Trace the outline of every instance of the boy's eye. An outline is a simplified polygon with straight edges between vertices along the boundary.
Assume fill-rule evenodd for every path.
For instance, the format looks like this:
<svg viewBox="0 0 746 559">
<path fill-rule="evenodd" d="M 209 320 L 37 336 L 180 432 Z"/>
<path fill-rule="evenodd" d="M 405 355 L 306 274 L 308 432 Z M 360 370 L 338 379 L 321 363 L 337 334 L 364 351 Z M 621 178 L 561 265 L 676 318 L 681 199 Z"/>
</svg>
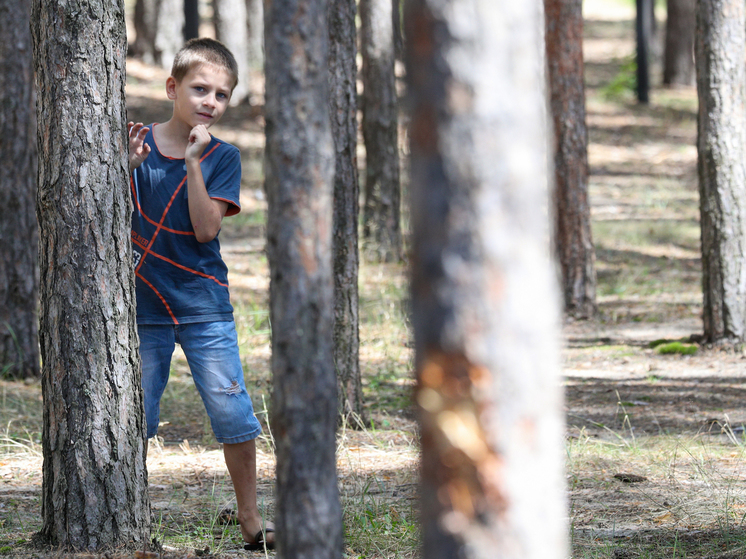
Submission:
<svg viewBox="0 0 746 559">
<path fill-rule="evenodd" d="M 217 96 L 218 97 L 222 99 L 222 98 L 226 98 L 227 96 L 226 94 L 222 93 L 218 93 Z"/>
<path fill-rule="evenodd" d="M 203 90 L 205 89 L 201 86 L 195 86 L 195 88 L 194 89 L 199 92 L 205 91 Z"/>
</svg>

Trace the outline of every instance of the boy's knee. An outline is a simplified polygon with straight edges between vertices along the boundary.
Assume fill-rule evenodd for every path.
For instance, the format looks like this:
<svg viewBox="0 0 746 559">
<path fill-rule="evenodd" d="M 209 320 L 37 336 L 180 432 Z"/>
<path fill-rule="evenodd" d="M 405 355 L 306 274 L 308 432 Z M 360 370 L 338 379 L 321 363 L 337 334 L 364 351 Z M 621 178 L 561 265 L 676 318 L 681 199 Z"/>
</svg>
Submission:
<svg viewBox="0 0 746 559">
<path fill-rule="evenodd" d="M 233 380 L 230 386 L 224 388 L 224 393 L 227 395 L 236 395 L 241 394 L 242 390 L 237 380 Z"/>
</svg>

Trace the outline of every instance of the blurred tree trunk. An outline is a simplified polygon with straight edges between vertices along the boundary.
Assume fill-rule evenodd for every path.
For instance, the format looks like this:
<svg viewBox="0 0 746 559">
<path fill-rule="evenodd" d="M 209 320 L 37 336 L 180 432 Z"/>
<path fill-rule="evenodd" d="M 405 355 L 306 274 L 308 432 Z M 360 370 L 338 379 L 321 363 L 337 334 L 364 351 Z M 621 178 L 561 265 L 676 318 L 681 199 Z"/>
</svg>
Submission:
<svg viewBox="0 0 746 559">
<path fill-rule="evenodd" d="M 246 0 L 213 0 L 214 16 L 216 38 L 227 46 L 234 55 L 238 65 L 238 83 L 231 97 L 231 105 L 236 105 L 246 100 L 249 96 L 249 57 L 248 50 L 249 44 Z"/>
<path fill-rule="evenodd" d="M 191 39 L 199 37 L 199 31 L 201 20 L 199 10 L 199 0 L 184 0 L 184 40 L 185 42 Z"/>
<path fill-rule="evenodd" d="M 0 206 L 3 210 L 0 219 L 0 377 L 7 376 L 18 378 L 38 377 L 40 373 L 37 308 L 38 302 L 38 228 L 35 213 L 37 158 L 34 83 L 31 36 L 29 27 L 30 5 L 26 0 L 9 0 L 0 4 L 0 74 L 3 84 L 0 92 L 0 139 L 0 161 Z"/>
<path fill-rule="evenodd" d="M 746 340 L 746 220 L 746 170 L 743 165 L 746 148 L 745 109 L 746 66 L 743 55 L 746 45 L 746 11 L 742 0 L 698 0 L 696 8 L 696 32 L 695 53 L 699 104 L 698 123 L 698 171 L 699 175 L 704 304 L 703 309 L 704 335 L 709 342 Z"/>
<path fill-rule="evenodd" d="M 264 38 L 264 27 L 263 4 L 262 0 L 246 0 L 247 21 L 248 29 L 248 56 L 250 68 L 255 71 L 263 71 L 264 63 L 264 48 L 263 44 Z"/>
<path fill-rule="evenodd" d="M 412 304 L 422 456 L 421 512 L 423 525 L 423 557 L 430 559 L 451 558 L 556 559 L 567 557 L 563 462 L 563 427 L 558 354 L 558 321 L 559 309 L 548 242 L 548 195 L 541 3 L 504 0 L 410 0 L 406 14 L 407 73 L 411 96 L 412 250 Z"/>
<path fill-rule="evenodd" d="M 176 53 L 184 45 L 184 29 L 185 17 L 183 0 L 136 0 L 134 12 L 134 24 L 136 35 L 134 43 L 130 45 L 130 54 L 142 58 L 147 64 L 154 64 L 170 70 Z"/>
<path fill-rule="evenodd" d="M 404 58 L 404 41 L 401 18 L 402 0 L 392 0 L 393 35 L 394 39 L 394 45 L 395 59 L 403 62 Z"/>
<path fill-rule="evenodd" d="M 362 427 L 368 423 L 364 411 L 359 354 L 358 274 L 359 268 L 358 238 L 359 194 L 356 148 L 357 150 L 356 35 L 355 17 L 356 13 L 355 0 L 329 0 L 328 12 L 329 32 L 329 73 L 331 126 L 335 149 L 333 256 L 334 280 L 334 357 L 337 374 L 340 418 L 352 427 Z"/>
<path fill-rule="evenodd" d="M 363 220 L 363 237 L 366 244 L 366 254 L 371 254 L 383 261 L 400 261 L 402 246 L 400 216 L 400 176 L 398 146 L 398 106 L 395 79 L 395 61 L 392 4 L 392 0 L 360 0 L 362 68 L 363 79 L 362 112 L 362 126 L 366 152 L 366 166 Z"/>
<path fill-rule="evenodd" d="M 636 45 L 637 83 L 637 93 L 638 101 L 645 104 L 649 103 L 650 77 L 650 59 L 653 31 L 653 27 L 655 18 L 653 17 L 654 11 L 653 0 L 636 0 Z"/>
<path fill-rule="evenodd" d="M 327 2 L 323 0 L 274 0 L 265 4 L 266 92 L 266 166 L 265 186 L 268 198 L 267 247 L 270 266 L 270 315 L 272 327 L 272 350 L 273 392 L 272 423 L 277 451 L 277 490 L 276 513 L 278 556 L 286 558 L 336 559 L 342 556 L 342 523 L 336 473 L 335 434 L 338 411 L 337 406 L 333 343 L 332 201 L 334 170 L 334 146 L 330 129 L 329 96 Z"/>
<path fill-rule="evenodd" d="M 584 81 L 582 0 L 545 0 L 546 46 L 550 107 L 554 125 L 553 155 L 554 159 L 554 209 L 555 213 L 554 240 L 555 250 L 561 271 L 561 288 L 566 313 L 581 318 L 591 318 L 596 312 L 596 286 L 595 255 L 591 232 L 590 206 L 588 196 L 588 158 L 587 154 L 588 136 L 586 121 Z"/>
<path fill-rule="evenodd" d="M 665 44 L 663 84 L 668 85 L 683 85 L 690 86 L 695 84 L 694 49 L 695 14 L 696 0 L 667 0 L 667 14 Z"/>
<path fill-rule="evenodd" d="M 37 208 L 40 232 L 42 389 L 44 404 L 43 438 L 42 535 L 55 548 L 98 550 L 131 545 L 143 546 L 149 542 L 150 515 L 145 458 L 146 443 L 135 315 L 135 298 L 130 235 L 131 205 L 129 194 L 125 99 L 126 32 L 123 1 L 33 0 L 31 17 L 38 99 L 39 190 Z"/>
</svg>

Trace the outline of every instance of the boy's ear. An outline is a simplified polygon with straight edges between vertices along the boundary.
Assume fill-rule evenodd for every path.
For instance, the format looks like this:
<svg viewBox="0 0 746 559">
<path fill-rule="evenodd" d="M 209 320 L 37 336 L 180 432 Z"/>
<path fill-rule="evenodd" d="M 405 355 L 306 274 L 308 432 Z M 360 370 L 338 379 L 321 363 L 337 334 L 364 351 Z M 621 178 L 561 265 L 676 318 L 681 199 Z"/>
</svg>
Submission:
<svg viewBox="0 0 746 559">
<path fill-rule="evenodd" d="M 176 88 L 177 84 L 175 79 L 173 76 L 169 76 L 166 81 L 166 90 L 167 96 L 170 100 L 174 100 L 176 97 Z"/>
</svg>

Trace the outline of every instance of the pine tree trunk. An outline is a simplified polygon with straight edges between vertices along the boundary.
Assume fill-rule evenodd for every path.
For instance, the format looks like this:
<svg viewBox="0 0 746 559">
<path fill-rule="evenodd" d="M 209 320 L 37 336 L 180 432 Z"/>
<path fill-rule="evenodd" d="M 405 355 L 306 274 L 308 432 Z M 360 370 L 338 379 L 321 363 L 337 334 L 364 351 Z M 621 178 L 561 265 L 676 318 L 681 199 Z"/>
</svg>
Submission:
<svg viewBox="0 0 746 559">
<path fill-rule="evenodd" d="M 650 79 L 650 64 L 654 17 L 652 17 L 654 11 L 653 0 L 636 0 L 636 35 L 637 93 L 638 101 L 645 104 L 649 103 Z"/>
<path fill-rule="evenodd" d="M 545 37 L 551 114 L 553 118 L 554 140 L 553 144 L 555 189 L 554 194 L 555 227 L 554 232 L 555 249 L 560 266 L 565 312 L 580 318 L 591 318 L 596 312 L 595 292 L 596 288 L 595 255 L 591 232 L 590 208 L 588 194 L 588 135 L 586 124 L 583 53 L 582 48 L 583 31 L 582 0 L 545 0 L 546 16 L 546 33 Z"/>
<path fill-rule="evenodd" d="M 199 30 L 201 21 L 199 9 L 199 0 L 184 0 L 184 41 L 199 37 Z"/>
<path fill-rule="evenodd" d="M 400 218 L 400 176 L 398 146 L 398 106 L 395 79 L 395 61 L 392 4 L 392 0 L 360 0 L 361 38 L 363 87 L 362 104 L 363 121 L 362 126 L 366 152 L 366 166 L 363 220 L 363 236 L 366 243 L 366 253 L 383 261 L 398 261 L 401 257 L 402 244 Z"/>
<path fill-rule="evenodd" d="M 136 35 L 135 41 L 131 46 L 131 54 L 140 57 L 148 64 L 154 64 L 170 70 L 175 56 L 184 43 L 184 36 L 183 32 L 185 19 L 183 0 L 137 0 L 134 13 L 134 23 Z"/>
<path fill-rule="evenodd" d="M 274 377 L 272 422 L 277 451 L 277 514 L 278 556 L 289 558 L 329 559 L 342 557 L 342 524 L 336 474 L 335 441 L 337 405 L 333 347 L 332 202 L 334 167 L 334 150 L 329 119 L 327 2 L 323 0 L 274 0 L 265 5 L 266 93 L 266 188 L 268 199 L 267 245 L 270 267 L 270 313 L 272 328 L 272 368 Z"/>
<path fill-rule="evenodd" d="M 0 206 L 2 213 L 0 220 L 0 377 L 7 376 L 18 378 L 38 377 L 40 373 L 37 308 L 38 302 L 38 228 L 35 213 L 37 160 L 35 106 L 31 36 L 29 26 L 30 6 L 26 0 L 9 0 L 0 4 L 0 74 L 3 84 L 0 88 L 0 139 L 0 172 Z"/>
<path fill-rule="evenodd" d="M 213 0 L 214 16 L 216 38 L 227 46 L 235 56 L 238 66 L 238 82 L 231 97 L 231 105 L 236 105 L 246 100 L 249 96 L 249 76 L 248 33 L 246 5 L 246 0 Z"/>
<path fill-rule="evenodd" d="M 403 62 L 404 58 L 404 39 L 402 31 L 401 12 L 402 0 L 392 0 L 392 6 L 393 30 L 395 59 Z"/>
<path fill-rule="evenodd" d="M 743 55 L 746 45 L 746 10 L 742 1 L 728 0 L 697 0 L 696 17 L 697 27 L 695 49 L 699 105 L 698 128 L 698 171 L 699 175 L 704 304 L 703 309 L 704 335 L 709 342 L 743 341 L 746 337 L 746 266 L 744 260 L 746 252 L 746 170 L 744 166 L 744 154 L 746 149 L 745 108 L 746 67 Z"/>
<path fill-rule="evenodd" d="M 246 0 L 247 21 L 248 31 L 248 59 L 251 70 L 256 71 L 263 71 L 264 63 L 264 28 L 263 5 L 262 0 Z"/>
<path fill-rule="evenodd" d="M 407 74 L 411 92 L 412 304 L 422 456 L 421 509 L 424 545 L 421 556 L 429 559 L 452 558 L 551 559 L 567 557 L 563 465 L 563 428 L 558 353 L 558 306 L 548 243 L 546 142 L 542 4 L 507 0 L 410 0 L 406 12 Z"/>
<path fill-rule="evenodd" d="M 126 47 L 124 1 L 33 1 L 32 27 L 38 98 L 39 189 L 37 210 L 40 230 L 42 391 L 44 403 L 43 439 L 42 536 L 56 547 L 95 550 L 148 543 L 150 516 L 145 459 L 145 431 L 135 317 L 135 299 L 130 236 L 131 202 L 129 197 L 124 83 Z"/>
<path fill-rule="evenodd" d="M 695 12 L 696 0 L 667 0 L 667 12 L 664 65 L 663 83 L 667 85 L 681 85 L 690 86 L 695 84 L 694 49 Z"/>
<path fill-rule="evenodd" d="M 329 72 L 331 124 L 335 147 L 334 214 L 333 244 L 334 298 L 334 356 L 338 382 L 339 411 L 341 419 L 351 426 L 360 427 L 367 424 L 363 402 L 359 350 L 358 278 L 359 264 L 358 241 L 359 192 L 356 150 L 357 146 L 356 39 L 355 15 L 356 11 L 355 0 L 329 0 L 328 14 L 329 28 Z"/>
</svg>

